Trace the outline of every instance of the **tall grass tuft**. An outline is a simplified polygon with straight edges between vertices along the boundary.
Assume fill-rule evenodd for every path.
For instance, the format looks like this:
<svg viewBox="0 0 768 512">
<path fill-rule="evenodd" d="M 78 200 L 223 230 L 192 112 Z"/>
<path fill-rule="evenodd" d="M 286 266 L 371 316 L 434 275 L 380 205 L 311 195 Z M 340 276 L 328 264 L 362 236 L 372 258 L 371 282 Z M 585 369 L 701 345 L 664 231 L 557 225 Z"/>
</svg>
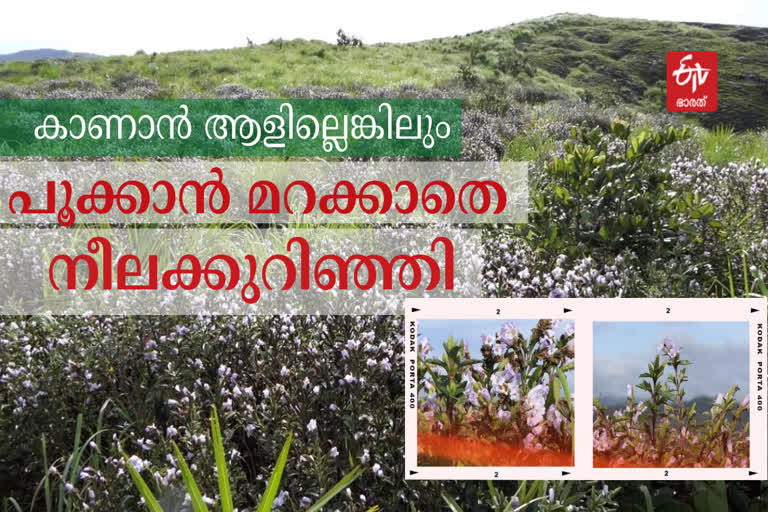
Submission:
<svg viewBox="0 0 768 512">
<path fill-rule="evenodd" d="M 219 507 L 223 512 L 232 512 L 234 508 L 233 500 L 226 463 L 220 424 L 216 408 L 213 407 L 211 415 L 211 431 L 218 481 L 220 502 Z M 257 508 L 257 512 L 271 512 L 281 482 L 284 469 L 286 465 L 293 435 L 290 433 L 283 446 L 264 493 Z M 198 486 L 177 445 L 173 443 L 174 454 L 181 470 L 183 482 L 190 497 L 194 512 L 207 512 L 208 510 Z M 161 506 L 145 481 L 130 461 L 129 457 L 123 452 L 126 467 L 145 504 L 150 512 L 163 512 Z M 362 474 L 362 468 L 357 465 L 313 505 L 306 512 L 319 512 L 325 504 L 347 487 Z M 375 512 L 379 508 L 375 506 L 371 508 L 366 512 Z"/>
</svg>

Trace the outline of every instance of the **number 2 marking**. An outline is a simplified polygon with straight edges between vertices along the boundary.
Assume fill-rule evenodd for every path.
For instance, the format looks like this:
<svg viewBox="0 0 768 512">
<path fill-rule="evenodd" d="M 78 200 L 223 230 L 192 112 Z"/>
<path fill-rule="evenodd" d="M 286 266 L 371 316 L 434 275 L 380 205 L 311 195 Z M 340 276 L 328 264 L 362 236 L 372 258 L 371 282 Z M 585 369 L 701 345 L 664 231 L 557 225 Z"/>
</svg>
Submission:
<svg viewBox="0 0 768 512">
<path fill-rule="evenodd" d="M 495 473 L 494 471 L 494 478 L 498 478 L 499 475 L 497 470 Z"/>
<path fill-rule="evenodd" d="M 671 310 L 671 308 L 669 307 L 666 308 L 666 313 L 669 314 L 670 314 Z"/>
<path fill-rule="evenodd" d="M 500 309 L 496 309 L 496 315 L 500 315 Z"/>
</svg>

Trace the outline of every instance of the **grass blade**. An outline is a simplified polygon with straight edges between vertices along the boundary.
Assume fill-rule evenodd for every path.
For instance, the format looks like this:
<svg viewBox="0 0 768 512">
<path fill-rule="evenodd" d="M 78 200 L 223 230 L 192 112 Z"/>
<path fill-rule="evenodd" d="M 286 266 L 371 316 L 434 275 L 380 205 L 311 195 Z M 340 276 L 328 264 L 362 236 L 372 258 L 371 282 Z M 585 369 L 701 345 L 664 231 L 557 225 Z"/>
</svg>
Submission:
<svg viewBox="0 0 768 512">
<path fill-rule="evenodd" d="M 744 297 L 748 297 L 750 292 L 749 276 L 748 269 L 746 254 L 742 254 L 742 260 L 744 287 Z"/>
<path fill-rule="evenodd" d="M 233 512 L 234 508 L 232 498 L 229 482 L 219 420 L 216 408 L 213 408 L 211 419 L 211 428 L 213 444 L 218 480 L 221 503 L 221 508 L 223 512 Z"/>
<path fill-rule="evenodd" d="M 538 501 L 542 501 L 546 498 L 545 496 L 542 496 L 535 498 L 523 504 L 512 510 L 512 512 L 519 512 L 525 509 L 534 503 Z"/>
<path fill-rule="evenodd" d="M 173 449 L 181 471 L 183 480 L 190 497 L 193 508 L 195 512 L 207 512 L 208 510 L 202 498 L 200 491 L 188 466 L 184 460 L 182 455 L 176 443 L 172 442 Z"/>
<path fill-rule="evenodd" d="M 327 492 L 314 504 L 305 512 L 319 512 L 325 504 L 331 500 L 336 495 L 345 489 L 362 474 L 362 467 L 357 466 L 346 475 L 333 487 Z"/>
<path fill-rule="evenodd" d="M 82 430 L 83 414 L 79 413 L 77 417 L 75 436 L 74 447 L 73 453 L 69 457 L 63 471 L 62 476 L 63 481 L 59 485 L 59 490 L 57 508 L 58 512 L 63 512 L 65 504 L 69 510 L 69 501 L 66 497 L 65 492 L 66 491 L 64 483 L 68 482 L 72 484 L 76 483 L 77 473 L 77 467 L 79 463 L 80 449 L 80 439 Z"/>
<path fill-rule="evenodd" d="M 652 499 L 647 487 L 644 485 L 640 485 L 640 490 L 644 496 L 646 509 L 646 512 L 654 512 L 654 509 Z"/>
<path fill-rule="evenodd" d="M 6 499 L 6 504 L 12 505 L 16 511 L 17 512 L 24 512 L 19 504 L 14 498 L 10 497 Z"/>
<path fill-rule="evenodd" d="M 498 507 L 503 502 L 502 498 L 500 494 L 491 481 L 487 481 L 487 483 L 492 500 L 493 506 Z"/>
<path fill-rule="evenodd" d="M 105 400 L 100 409 L 97 420 L 96 430 L 97 434 L 94 442 L 97 447 L 101 447 L 101 436 L 103 428 L 104 415 L 105 415 L 108 405 L 112 402 L 111 399 Z M 90 465 L 93 468 L 97 471 L 100 469 L 100 459 L 98 451 L 95 449 L 91 456 Z"/>
<path fill-rule="evenodd" d="M 449 508 L 452 512 L 463 512 L 462 508 L 458 504 L 454 499 L 443 491 L 440 495 L 447 504 Z"/>
<path fill-rule="evenodd" d="M 71 461 L 72 463 L 69 468 L 70 473 L 69 476 L 69 483 L 76 484 L 78 477 L 79 464 L 83 449 L 80 443 L 82 434 L 83 420 L 83 414 L 79 413 L 77 418 L 74 448 Z M 65 474 L 66 476 L 66 469 Z"/>
<path fill-rule="evenodd" d="M 283 470 L 287 461 L 288 454 L 292 440 L 292 431 L 285 442 L 268 483 L 267 487 L 256 512 L 270 512 L 282 477 Z"/>
<path fill-rule="evenodd" d="M 728 277 L 729 285 L 730 297 L 735 298 L 736 297 L 732 267 L 731 263 L 730 258 L 727 258 Z"/>
<path fill-rule="evenodd" d="M 144 499 L 145 504 L 150 512 L 163 512 L 162 508 L 141 476 L 136 470 L 127 455 L 123 453 L 126 467 L 135 485 Z"/>
<path fill-rule="evenodd" d="M 52 498 L 50 486 L 50 479 L 49 475 L 50 471 L 50 467 L 48 463 L 46 441 L 44 433 L 41 439 L 42 449 L 42 453 L 44 469 L 44 490 L 46 506 L 46 512 L 52 512 Z"/>
</svg>

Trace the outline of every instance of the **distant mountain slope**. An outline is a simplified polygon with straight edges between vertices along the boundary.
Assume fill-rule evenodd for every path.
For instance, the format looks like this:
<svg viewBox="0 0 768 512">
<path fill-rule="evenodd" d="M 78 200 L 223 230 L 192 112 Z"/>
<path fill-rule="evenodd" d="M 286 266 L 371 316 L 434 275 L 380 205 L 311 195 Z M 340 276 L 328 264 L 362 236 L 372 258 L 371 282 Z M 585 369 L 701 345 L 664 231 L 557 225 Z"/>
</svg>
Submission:
<svg viewBox="0 0 768 512">
<path fill-rule="evenodd" d="M 0 63 L 0 89 L 5 84 L 30 87 L 48 79 L 87 79 L 97 86 L 114 86 L 115 77 L 140 75 L 155 81 L 163 95 L 181 97 L 188 93 L 209 93 L 225 83 L 267 90 L 275 96 L 285 95 L 280 89 L 313 85 L 342 88 L 365 86 L 394 88 L 408 83 L 422 88 L 439 87 L 456 80 L 461 66 L 469 66 L 478 79 L 475 88 L 494 80 L 532 92 L 523 101 L 544 101 L 554 98 L 580 98 L 601 103 L 627 105 L 651 112 L 665 110 L 665 69 L 668 50 L 715 50 L 719 56 L 719 95 L 717 112 L 694 116 L 707 126 L 725 124 L 740 129 L 768 127 L 768 28 L 610 18 L 587 15 L 561 14 L 474 33 L 404 44 L 378 44 L 355 48 L 338 46 L 320 41 L 277 40 L 261 45 L 222 50 L 177 52 L 162 54 L 139 52 L 135 55 L 95 59 Z M 538 69 L 534 77 L 510 71 L 509 60 L 513 61 L 518 50 Z"/>
<path fill-rule="evenodd" d="M 666 91 L 666 53 L 675 50 L 710 50 L 718 52 L 718 112 L 702 115 L 702 121 L 708 125 L 722 123 L 741 128 L 768 126 L 768 28 L 707 24 L 666 22 L 632 19 L 603 18 L 589 15 L 560 14 L 470 35 L 483 47 L 503 46 L 510 37 L 527 32 L 522 48 L 535 65 L 560 77 L 569 85 L 583 89 L 589 98 L 664 108 Z"/>
<path fill-rule="evenodd" d="M 99 57 L 95 54 L 85 53 L 75 53 L 64 50 L 48 49 L 34 49 L 32 50 L 24 50 L 13 53 L 0 55 L 0 62 L 21 61 L 31 61 L 43 59 L 64 59 L 71 58 L 94 57 Z"/>
</svg>

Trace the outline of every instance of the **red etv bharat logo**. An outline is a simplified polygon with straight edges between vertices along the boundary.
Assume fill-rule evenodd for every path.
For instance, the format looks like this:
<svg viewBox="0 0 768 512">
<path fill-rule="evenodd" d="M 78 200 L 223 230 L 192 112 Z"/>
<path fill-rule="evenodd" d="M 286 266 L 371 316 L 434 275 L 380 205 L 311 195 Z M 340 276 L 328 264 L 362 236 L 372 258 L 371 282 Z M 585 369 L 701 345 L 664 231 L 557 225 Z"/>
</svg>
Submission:
<svg viewBox="0 0 768 512">
<path fill-rule="evenodd" d="M 674 112 L 712 112 L 717 110 L 717 53 L 713 51 L 670 51 L 667 55 L 667 110 Z"/>
</svg>

